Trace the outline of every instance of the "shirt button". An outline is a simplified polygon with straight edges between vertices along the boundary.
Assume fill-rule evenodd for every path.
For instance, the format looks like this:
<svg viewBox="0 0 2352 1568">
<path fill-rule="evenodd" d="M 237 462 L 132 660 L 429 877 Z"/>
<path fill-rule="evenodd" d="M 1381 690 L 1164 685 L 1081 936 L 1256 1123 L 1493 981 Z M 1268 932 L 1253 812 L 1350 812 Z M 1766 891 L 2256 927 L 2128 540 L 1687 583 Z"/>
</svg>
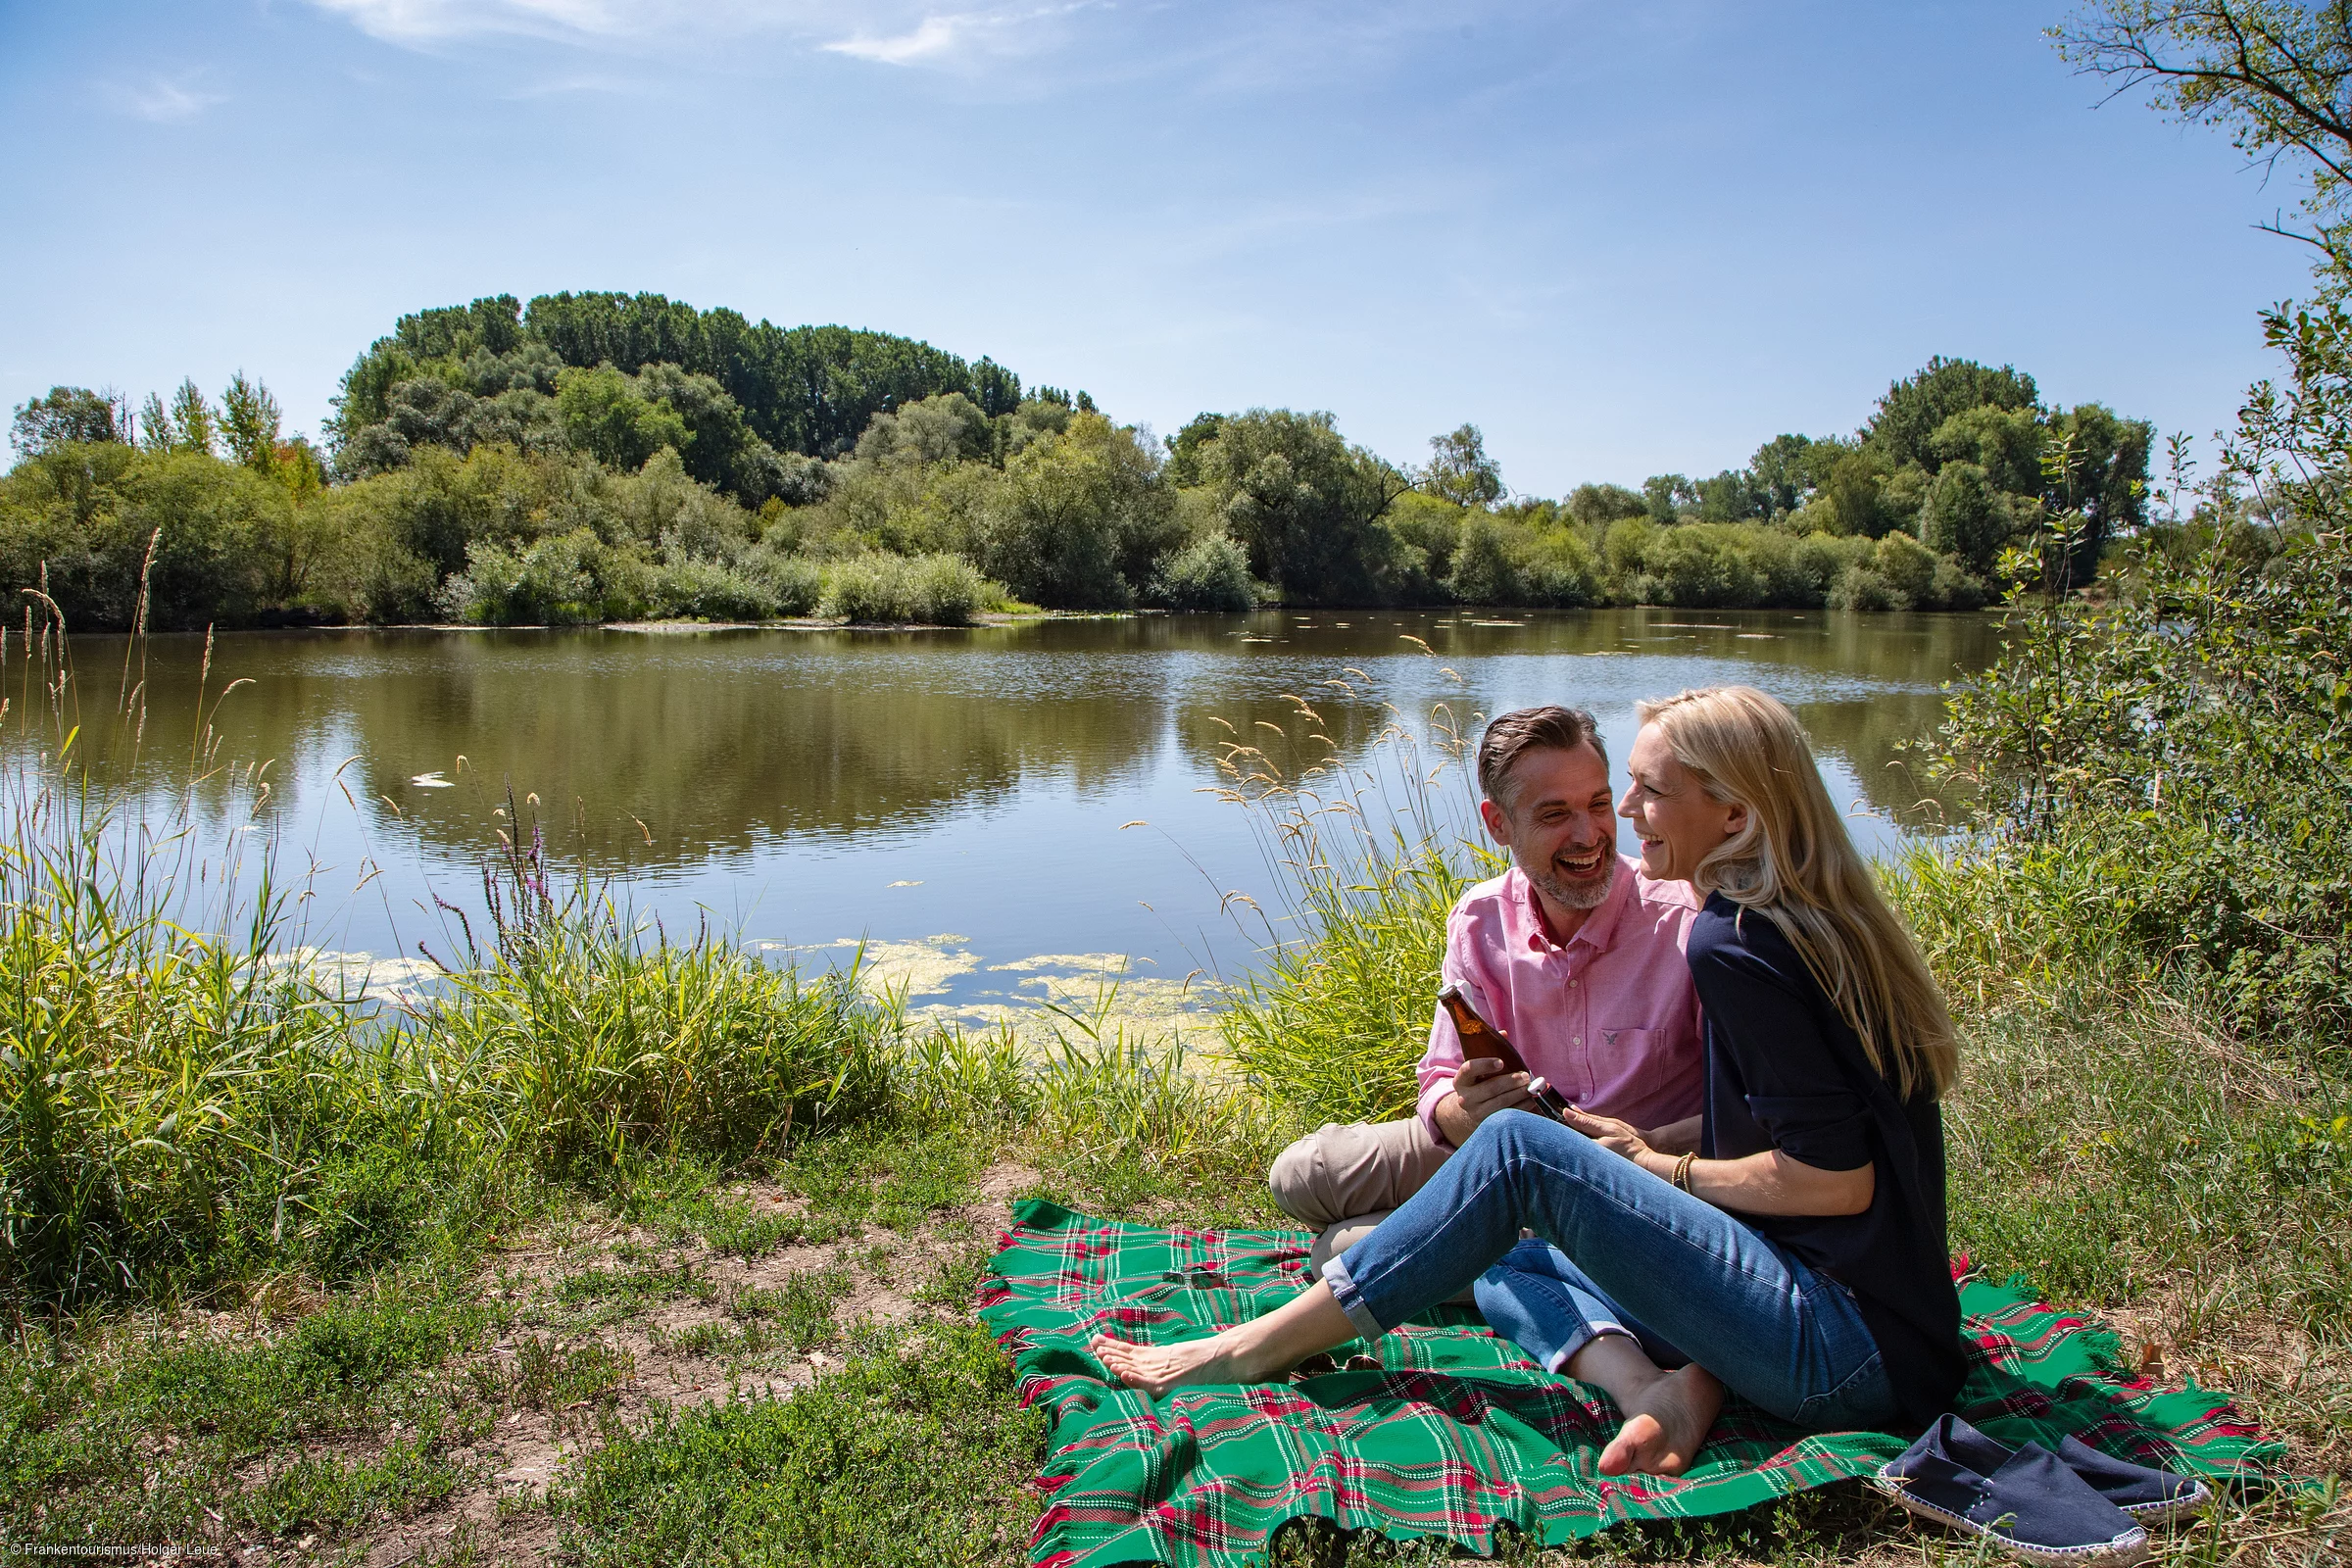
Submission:
<svg viewBox="0 0 2352 1568">
<path fill-rule="evenodd" d="M 1582 1035 L 1573 1036 L 1573 1044 L 1581 1046 L 1582 1042 Z"/>
</svg>

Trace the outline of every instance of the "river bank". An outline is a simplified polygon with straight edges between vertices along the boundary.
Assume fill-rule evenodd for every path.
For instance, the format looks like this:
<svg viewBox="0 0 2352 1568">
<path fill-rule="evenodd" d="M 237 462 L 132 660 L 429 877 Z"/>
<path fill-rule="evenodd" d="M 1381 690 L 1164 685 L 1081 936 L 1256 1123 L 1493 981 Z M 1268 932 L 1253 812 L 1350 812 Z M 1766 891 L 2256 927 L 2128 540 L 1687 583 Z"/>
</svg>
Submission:
<svg viewBox="0 0 2352 1568">
<path fill-rule="evenodd" d="M 1322 1120 L 1393 1109 L 1421 1046 L 1446 907 L 1480 863 L 1467 848 L 1458 756 L 1475 719 L 1451 650 L 1394 654 L 1425 633 L 1349 625 L 1429 683 L 1409 730 L 1359 666 L 1300 692 L 1283 638 L 1328 661 L 1320 618 L 1265 623 L 1272 717 L 1218 723 L 1215 809 L 1235 815 L 1268 866 L 1255 964 L 1216 992 L 1177 1053 L 1081 1005 L 1040 1010 L 1030 1038 L 920 1014 L 843 972 L 796 972 L 726 925 L 632 915 L 628 865 L 598 881 L 563 877 L 512 791 L 490 792 L 427 951 L 438 978 L 382 1005 L 286 958 L 285 927 L 176 921 L 177 875 L 217 888 L 237 863 L 122 853 L 93 774 L 19 769 L 0 889 L 0 1194 L 12 1242 L 0 1281 L 0 1527 L 12 1543 L 217 1550 L 256 1563 L 1019 1563 L 1043 1436 L 968 1306 L 1012 1199 L 1183 1224 L 1273 1225 L 1262 1173 L 1285 1140 Z M 2132 867 L 2085 835 L 1886 848 L 1884 873 L 1963 1024 L 1964 1081 L 1948 1107 L 1953 1245 L 1989 1278 L 2013 1275 L 2116 1326 L 2129 1362 L 2158 1382 L 2230 1388 L 2304 1475 L 2340 1476 L 2352 1436 L 2352 1086 L 2326 1031 L 2250 1023 L 2230 975 L 2184 965 L 2113 911 L 2150 842 L 2133 833 Z M 1875 1495 L 1849 1487 L 1700 1527 L 1613 1531 L 1575 1554 L 1788 1563 L 1940 1560 L 1952 1549 Z M 2241 1497 L 2164 1544 L 2171 1561 L 2316 1563 L 2352 1540 L 2352 1513 L 2331 1491 Z M 1659 689 L 1689 665 L 1652 664 L 1645 639 L 1833 660 L 1839 627 L 1581 621 L 1562 634 L 1628 646 L 1576 669 Z M 220 680 L 208 660 L 186 726 L 200 738 L 181 821 L 255 819 L 263 769 L 216 803 Z M 381 830 L 456 793 L 392 769 Z M 550 642 L 524 637 L 521 693 L 548 707 Z M 304 884 L 255 884 L 241 871 L 263 913 L 302 919 Z M 566 745 L 618 732 L 559 715 Z M 1463 647 L 1527 631 L 1447 626 Z M 1356 1541 L 1347 1561 L 1395 1560 L 1382 1543 Z M 1947 659 L 1926 627 L 1907 659 Z M 1818 745 L 1845 708 L 1809 712 Z M 729 737 L 760 732 L 720 706 Z"/>
<path fill-rule="evenodd" d="M 1409 1072 L 1411 1032 L 1365 1030 L 1368 1012 L 1417 1019 L 1447 903 L 1469 868 L 1436 841 L 1345 864 L 1291 959 L 1221 1002 L 1213 1074 L 1072 1016 L 1044 1054 L 997 1035 L 919 1025 L 837 980 L 797 981 L 716 939 L 679 946 L 538 894 L 526 861 L 445 993 L 373 1020 L 241 955 L 79 903 L 73 878 L 11 887 L 10 1036 L 52 1053 L 9 1077 L 12 1331 L 0 1364 L 0 1460 L 9 1539 L 227 1550 L 243 1562 L 1021 1562 L 1043 1436 L 967 1306 L 1012 1198 L 1043 1197 L 1095 1212 L 1191 1224 L 1276 1224 L 1261 1180 L 1272 1152 L 1348 1091 L 1256 1049 L 1266 1039 L 1374 1048 L 1367 1073 Z M 1954 1243 L 1992 1278 L 2015 1272 L 2108 1320 L 2151 1378 L 2230 1388 L 2307 1474 L 2338 1474 L 2352 1453 L 2352 1364 L 2342 1333 L 2352 1184 L 2342 1152 L 2343 1084 L 2303 1080 L 2115 945 L 2060 948 L 2014 913 L 1981 860 L 1913 857 L 1891 883 L 1962 1015 L 1970 1069 L 1951 1109 Z M 1788 1562 L 1912 1561 L 1949 1549 L 1872 1494 L 1845 1488 L 1682 1534 L 1619 1530 L 1579 1553 Z M 2165 1547 L 2178 1560 L 2317 1561 L 2352 1537 L 2352 1509 L 2282 1494 L 2234 1501 Z M 1359 981 L 1350 1009 L 1335 1006 L 1332 970 Z"/>
</svg>

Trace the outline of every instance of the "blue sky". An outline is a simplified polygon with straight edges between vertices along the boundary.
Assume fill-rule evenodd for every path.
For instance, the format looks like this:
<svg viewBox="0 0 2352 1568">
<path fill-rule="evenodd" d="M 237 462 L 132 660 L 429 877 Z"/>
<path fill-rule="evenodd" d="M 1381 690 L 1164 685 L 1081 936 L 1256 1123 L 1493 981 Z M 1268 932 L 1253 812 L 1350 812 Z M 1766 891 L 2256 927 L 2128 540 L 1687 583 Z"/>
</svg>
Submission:
<svg viewBox="0 0 2352 1568">
<path fill-rule="evenodd" d="M 493 292 L 642 288 L 788 324 L 829 320 L 901 332 L 1095 395 L 1111 414 L 1170 432 L 1198 410 L 1268 405 L 1332 409 L 1349 437 L 1411 463 L 1434 432 L 1473 419 L 1521 493 L 1737 465 L 1777 431 L 1850 431 L 1887 382 L 1939 353 L 2020 365 L 2060 402 L 2096 400 L 2201 437 L 2228 421 L 2245 383 L 2271 371 L 2254 312 L 2303 285 L 2300 248 L 2251 228 L 2299 193 L 2261 182 L 2216 133 L 2177 125 L 2072 74 L 2040 35 L 2068 2 L 1757 4 L 1750 0 L 1442 5 L 1312 0 L 814 5 L 789 0 L 307 0 L 44 5 L 0 3 L 0 209 L 11 216 L 0 257 L 0 398 L 13 405 L 58 381 L 164 391 L 188 374 L 214 392 L 239 368 L 266 378 L 298 427 L 315 429 L 351 359 L 404 312 Z"/>
</svg>

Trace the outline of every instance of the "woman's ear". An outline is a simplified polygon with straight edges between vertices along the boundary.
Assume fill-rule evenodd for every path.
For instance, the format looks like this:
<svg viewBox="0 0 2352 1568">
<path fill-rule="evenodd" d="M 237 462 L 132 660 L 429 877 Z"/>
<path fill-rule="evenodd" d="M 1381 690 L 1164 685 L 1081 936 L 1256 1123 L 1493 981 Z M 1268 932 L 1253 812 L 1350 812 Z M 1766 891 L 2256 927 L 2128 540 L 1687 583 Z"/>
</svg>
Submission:
<svg viewBox="0 0 2352 1568">
<path fill-rule="evenodd" d="M 1749 808 L 1743 803 L 1734 803 L 1729 806 L 1724 832 L 1727 839 L 1738 835 L 1745 830 L 1749 821 Z"/>
</svg>

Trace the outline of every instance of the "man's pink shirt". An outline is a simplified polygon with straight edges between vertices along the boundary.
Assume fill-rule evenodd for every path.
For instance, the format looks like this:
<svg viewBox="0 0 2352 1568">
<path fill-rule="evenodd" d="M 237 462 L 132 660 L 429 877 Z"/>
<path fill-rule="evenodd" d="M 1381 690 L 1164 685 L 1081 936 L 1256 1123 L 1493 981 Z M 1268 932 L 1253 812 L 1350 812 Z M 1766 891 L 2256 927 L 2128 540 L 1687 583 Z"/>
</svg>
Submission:
<svg viewBox="0 0 2352 1568">
<path fill-rule="evenodd" d="M 1701 1012 L 1684 951 L 1699 903 L 1686 882 L 1653 882 L 1624 856 L 1608 898 L 1565 944 L 1554 944 L 1538 910 L 1534 890 L 1518 867 L 1467 890 L 1449 914 L 1443 976 L 1461 988 L 1480 1015 L 1504 1033 L 1533 1069 L 1583 1108 L 1649 1129 L 1699 1113 L 1701 1098 Z M 1442 1144 L 1433 1115 L 1463 1058 L 1457 1033 L 1441 1006 L 1419 1068 L 1419 1115 Z"/>
</svg>

